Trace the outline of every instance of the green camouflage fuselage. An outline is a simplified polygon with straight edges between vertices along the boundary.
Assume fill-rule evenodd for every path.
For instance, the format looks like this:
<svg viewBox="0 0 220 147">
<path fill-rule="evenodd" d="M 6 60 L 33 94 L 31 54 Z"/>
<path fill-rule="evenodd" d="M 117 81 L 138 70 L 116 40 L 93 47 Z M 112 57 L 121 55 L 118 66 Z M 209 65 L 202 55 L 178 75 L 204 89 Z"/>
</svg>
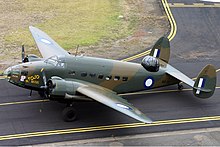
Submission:
<svg viewBox="0 0 220 147">
<path fill-rule="evenodd" d="M 120 61 L 107 59 L 98 58 L 82 56 L 66 56 L 68 57 L 59 58 L 59 62 L 55 62 L 51 60 L 39 61 L 25 63 L 12 67 L 11 76 L 8 78 L 10 82 L 16 85 L 29 89 L 40 90 L 40 87 L 44 85 L 42 77 L 42 71 L 44 70 L 47 80 L 54 76 L 57 76 L 63 79 L 75 79 L 93 83 L 104 87 L 114 91 L 117 93 L 123 93 L 132 92 L 161 87 L 169 85 L 178 83 L 179 81 L 165 73 L 166 67 L 166 63 L 160 60 L 160 70 L 157 72 L 149 72 L 143 68 L 140 64 Z M 148 79 L 151 79 L 150 83 L 146 83 Z"/>
</svg>

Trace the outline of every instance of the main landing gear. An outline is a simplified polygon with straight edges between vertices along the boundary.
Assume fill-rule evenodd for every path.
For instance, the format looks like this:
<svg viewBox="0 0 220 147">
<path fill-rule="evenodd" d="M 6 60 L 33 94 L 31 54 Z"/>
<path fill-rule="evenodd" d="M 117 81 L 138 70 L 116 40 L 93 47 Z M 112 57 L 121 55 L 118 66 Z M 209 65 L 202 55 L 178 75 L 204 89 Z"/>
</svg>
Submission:
<svg viewBox="0 0 220 147">
<path fill-rule="evenodd" d="M 75 121 L 77 118 L 77 112 L 75 108 L 74 110 L 73 104 L 67 104 L 67 105 L 66 109 L 65 107 L 62 113 L 63 119 L 64 121 L 69 122 Z"/>
<path fill-rule="evenodd" d="M 182 83 L 178 83 L 178 90 L 183 90 L 183 86 Z"/>
</svg>

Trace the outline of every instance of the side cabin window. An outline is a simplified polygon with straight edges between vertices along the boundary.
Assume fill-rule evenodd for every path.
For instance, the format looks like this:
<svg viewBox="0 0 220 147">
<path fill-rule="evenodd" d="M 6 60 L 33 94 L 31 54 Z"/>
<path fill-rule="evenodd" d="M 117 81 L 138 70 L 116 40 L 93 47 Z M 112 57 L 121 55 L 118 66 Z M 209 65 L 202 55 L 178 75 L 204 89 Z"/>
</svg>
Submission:
<svg viewBox="0 0 220 147">
<path fill-rule="evenodd" d="M 109 81 L 109 80 L 113 79 L 115 81 L 119 81 L 120 80 L 124 81 L 128 81 L 128 77 L 125 76 L 125 77 L 116 76 L 112 77 L 111 75 L 107 76 L 106 77 L 102 74 L 98 74 L 97 77 L 95 73 L 89 73 L 89 74 L 86 72 L 81 72 L 81 77 L 91 76 L 89 77 L 94 78 L 95 78 L 95 77 L 99 79 L 103 79 L 105 77 L 105 80 Z M 74 71 L 69 71 L 69 74 L 72 75 L 76 75 L 76 72 Z"/>
<path fill-rule="evenodd" d="M 105 80 L 106 79 L 108 81 L 112 79 L 112 76 L 106 76 Z"/>
<path fill-rule="evenodd" d="M 98 76 L 99 79 L 103 79 L 104 77 L 104 75 L 100 74 Z"/>
<path fill-rule="evenodd" d="M 128 77 L 122 77 L 122 81 L 127 81 L 128 79 Z"/>
<path fill-rule="evenodd" d="M 82 72 L 81 75 L 82 77 L 86 77 L 87 75 L 87 73 L 86 72 Z"/>
<path fill-rule="evenodd" d="M 120 76 L 115 76 L 114 79 L 114 81 L 119 81 L 120 80 Z"/>
<path fill-rule="evenodd" d="M 93 78 L 97 76 L 95 75 L 97 74 L 93 73 L 88 74 L 91 75 L 89 76 Z"/>
<path fill-rule="evenodd" d="M 69 75 L 74 75 L 72 76 L 76 75 L 76 72 L 71 70 L 71 71 L 68 72 Z"/>
</svg>

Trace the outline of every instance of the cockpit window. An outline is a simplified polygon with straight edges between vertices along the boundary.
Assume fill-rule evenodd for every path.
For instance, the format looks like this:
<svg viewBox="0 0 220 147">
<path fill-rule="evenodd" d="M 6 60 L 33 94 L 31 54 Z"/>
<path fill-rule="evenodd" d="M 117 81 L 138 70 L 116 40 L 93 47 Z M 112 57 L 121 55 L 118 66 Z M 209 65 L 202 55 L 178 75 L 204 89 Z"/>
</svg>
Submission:
<svg viewBox="0 0 220 147">
<path fill-rule="evenodd" d="M 13 74 L 15 74 L 19 75 L 20 73 L 20 66 L 18 65 L 16 65 L 11 68 L 11 69 L 13 72 Z"/>
<path fill-rule="evenodd" d="M 33 54 L 28 55 L 29 58 L 39 58 L 39 57 Z"/>
<path fill-rule="evenodd" d="M 20 69 L 16 68 L 13 68 L 13 74 L 15 74 L 19 75 L 20 73 Z"/>
<path fill-rule="evenodd" d="M 44 61 L 46 64 L 51 64 L 51 65 L 64 68 L 65 66 L 65 60 L 60 58 L 57 57 L 59 56 L 53 56 L 49 58 Z"/>
</svg>

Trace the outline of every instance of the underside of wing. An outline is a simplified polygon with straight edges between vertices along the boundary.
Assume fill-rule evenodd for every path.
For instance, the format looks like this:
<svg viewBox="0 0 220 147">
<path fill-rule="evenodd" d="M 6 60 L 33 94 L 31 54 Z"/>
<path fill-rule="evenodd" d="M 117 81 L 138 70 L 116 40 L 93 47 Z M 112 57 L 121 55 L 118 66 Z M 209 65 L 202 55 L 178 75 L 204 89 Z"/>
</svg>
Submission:
<svg viewBox="0 0 220 147">
<path fill-rule="evenodd" d="M 77 91 L 82 94 L 87 96 L 103 104 L 129 116 L 135 119 L 145 123 L 152 123 L 152 121 L 151 119 L 147 117 L 141 112 L 131 104 L 129 103 L 124 99 L 119 96 L 114 92 L 110 90 L 97 85 L 91 84 L 93 85 L 84 85 L 77 88 Z"/>
<path fill-rule="evenodd" d="M 179 80 L 192 87 L 194 87 L 194 84 L 195 82 L 187 76 L 178 70 L 171 66 L 172 65 L 167 64 L 167 68 L 166 73 L 175 78 Z"/>
<path fill-rule="evenodd" d="M 37 45 L 40 52 L 43 57 L 44 58 L 48 58 L 55 55 L 58 56 L 65 56 L 70 54 L 61 47 L 52 39 L 45 33 L 37 28 L 30 26 L 29 28 L 32 35 Z"/>
</svg>

